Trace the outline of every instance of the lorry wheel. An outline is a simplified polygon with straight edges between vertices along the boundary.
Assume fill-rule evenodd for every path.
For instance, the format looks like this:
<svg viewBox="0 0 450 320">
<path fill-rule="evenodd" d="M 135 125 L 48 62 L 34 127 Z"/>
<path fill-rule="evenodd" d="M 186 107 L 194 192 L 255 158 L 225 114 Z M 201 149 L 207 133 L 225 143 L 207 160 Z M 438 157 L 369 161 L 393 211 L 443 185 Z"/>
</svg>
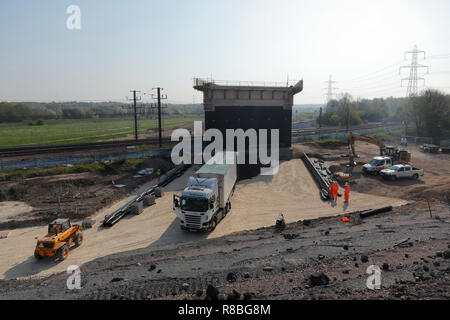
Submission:
<svg viewBox="0 0 450 320">
<path fill-rule="evenodd" d="M 75 244 L 77 248 L 78 247 L 82 244 L 83 238 L 83 237 L 82 233 L 80 233 L 76 236 L 75 240 Z"/>
<path fill-rule="evenodd" d="M 34 253 L 34 257 L 38 260 L 41 260 L 43 258 L 36 250 Z"/>
<path fill-rule="evenodd" d="M 231 206 L 229 202 L 228 202 L 225 207 L 224 210 L 224 216 L 228 214 L 230 210 L 230 208 Z"/>
<path fill-rule="evenodd" d="M 418 174 L 414 174 L 413 177 L 414 179 L 418 179 L 419 177 L 419 175 Z"/>
<path fill-rule="evenodd" d="M 211 232 L 214 231 L 217 225 L 217 217 L 214 217 L 211 222 L 210 230 Z"/>
<path fill-rule="evenodd" d="M 65 260 L 67 258 L 69 251 L 69 247 L 66 245 L 63 246 L 59 249 L 57 253 L 57 257 L 61 260 Z"/>
</svg>

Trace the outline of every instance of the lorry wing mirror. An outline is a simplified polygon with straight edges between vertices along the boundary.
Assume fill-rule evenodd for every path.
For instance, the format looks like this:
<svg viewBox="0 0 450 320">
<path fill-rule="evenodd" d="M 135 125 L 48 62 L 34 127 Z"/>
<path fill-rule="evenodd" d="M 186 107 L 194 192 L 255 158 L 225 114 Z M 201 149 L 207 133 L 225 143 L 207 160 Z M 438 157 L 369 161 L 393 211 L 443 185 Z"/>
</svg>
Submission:
<svg viewBox="0 0 450 320">
<path fill-rule="evenodd" d="M 180 207 L 179 196 L 178 198 L 175 194 L 173 198 L 174 206 L 175 207 L 177 208 Z"/>
</svg>

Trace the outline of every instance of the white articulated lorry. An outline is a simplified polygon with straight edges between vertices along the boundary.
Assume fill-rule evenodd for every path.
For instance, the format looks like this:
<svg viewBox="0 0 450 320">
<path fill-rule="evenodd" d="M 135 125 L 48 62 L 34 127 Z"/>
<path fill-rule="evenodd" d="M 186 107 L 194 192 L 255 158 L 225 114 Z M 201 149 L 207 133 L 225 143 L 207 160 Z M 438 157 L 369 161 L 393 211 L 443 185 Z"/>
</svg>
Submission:
<svg viewBox="0 0 450 320">
<path fill-rule="evenodd" d="M 173 209 L 175 213 L 180 220 L 180 225 L 182 229 L 195 231 L 202 230 L 214 230 L 217 225 L 227 214 L 231 208 L 231 204 L 230 200 L 234 190 L 237 180 L 237 152 L 219 152 L 199 169 L 193 176 L 189 177 L 187 185 L 181 195 L 174 195 L 173 202 Z"/>
</svg>

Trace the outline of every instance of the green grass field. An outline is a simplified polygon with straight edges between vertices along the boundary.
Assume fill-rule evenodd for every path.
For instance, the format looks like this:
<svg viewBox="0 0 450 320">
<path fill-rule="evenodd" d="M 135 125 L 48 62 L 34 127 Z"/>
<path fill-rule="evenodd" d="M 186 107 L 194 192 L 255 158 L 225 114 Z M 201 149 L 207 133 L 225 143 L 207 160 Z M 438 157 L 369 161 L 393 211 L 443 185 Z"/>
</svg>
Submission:
<svg viewBox="0 0 450 320">
<path fill-rule="evenodd" d="M 44 125 L 38 126 L 29 126 L 28 122 L 16 123 L 0 124 L 0 146 L 15 146 L 31 144 L 58 144 L 79 143 L 100 141 L 131 136 L 134 134 L 134 118 L 120 118 L 118 119 L 108 118 L 106 119 L 90 119 L 68 120 L 48 120 L 44 121 Z M 187 123 L 191 123 L 195 120 L 201 120 L 201 117 L 187 117 L 183 118 L 168 118 L 163 120 L 163 127 L 166 129 L 172 129 L 183 125 Z M 141 119 L 138 124 L 139 133 L 143 133 L 150 128 L 157 128 L 157 120 Z"/>
</svg>

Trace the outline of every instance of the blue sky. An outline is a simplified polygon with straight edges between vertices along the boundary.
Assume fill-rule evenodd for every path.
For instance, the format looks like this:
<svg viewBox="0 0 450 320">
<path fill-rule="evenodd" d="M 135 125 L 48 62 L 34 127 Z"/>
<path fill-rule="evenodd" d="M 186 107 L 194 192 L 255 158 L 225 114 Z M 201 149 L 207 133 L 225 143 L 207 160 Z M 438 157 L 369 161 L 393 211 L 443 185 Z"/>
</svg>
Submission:
<svg viewBox="0 0 450 320">
<path fill-rule="evenodd" d="M 171 102 L 182 103 L 201 102 L 201 95 L 192 88 L 192 77 L 212 77 L 219 80 L 285 81 L 288 75 L 290 79 L 304 79 L 305 91 L 295 97 L 295 103 L 323 103 L 325 82 L 331 73 L 340 92 L 349 92 L 355 97 L 404 96 L 406 88 L 400 88 L 399 66 L 408 62 L 402 60 L 405 52 L 417 44 L 430 58 L 421 62 L 430 66 L 431 74 L 426 76 L 428 86 L 450 92 L 450 59 L 443 54 L 450 54 L 450 18 L 450 2 L 446 0 L 387 0 L 375 1 L 353 0 L 272 0 L 185 1 L 115 0 L 0 0 L 0 100 L 17 101 L 124 100 L 132 88 L 145 92 L 156 86 L 163 86 Z M 70 30 L 66 28 L 67 7 L 73 4 L 81 8 L 81 30 Z"/>
</svg>

